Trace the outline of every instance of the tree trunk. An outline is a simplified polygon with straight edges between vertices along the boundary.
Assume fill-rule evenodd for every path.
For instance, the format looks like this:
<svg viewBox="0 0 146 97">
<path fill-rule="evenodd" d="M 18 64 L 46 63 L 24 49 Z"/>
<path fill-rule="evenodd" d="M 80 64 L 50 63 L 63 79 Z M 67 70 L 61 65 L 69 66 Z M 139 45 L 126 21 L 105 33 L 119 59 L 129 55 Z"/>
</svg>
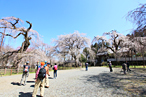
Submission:
<svg viewBox="0 0 146 97">
<path fill-rule="evenodd" d="M 144 55 L 142 53 L 143 61 L 143 68 L 145 68 L 145 64 Z"/>
<path fill-rule="evenodd" d="M 3 45 L 3 41 L 5 32 L 6 27 L 4 30 L 4 34 L 2 34 L 1 43 L 0 47 L 0 51 L 1 53 L 1 49 Z"/>
</svg>

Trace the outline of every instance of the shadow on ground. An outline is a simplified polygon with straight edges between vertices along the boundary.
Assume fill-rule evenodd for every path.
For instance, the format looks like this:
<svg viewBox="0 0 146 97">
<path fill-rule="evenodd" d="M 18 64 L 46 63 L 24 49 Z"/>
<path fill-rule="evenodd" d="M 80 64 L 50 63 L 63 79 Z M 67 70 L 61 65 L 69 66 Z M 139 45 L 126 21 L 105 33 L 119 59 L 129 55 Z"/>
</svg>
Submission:
<svg viewBox="0 0 146 97">
<path fill-rule="evenodd" d="M 32 85 L 29 87 L 34 87 L 36 85 Z"/>
<path fill-rule="evenodd" d="M 19 97 L 32 97 L 32 92 L 22 93 L 24 92 L 19 92 Z"/>
<path fill-rule="evenodd" d="M 35 83 L 35 81 L 27 81 L 27 83 Z"/>
<path fill-rule="evenodd" d="M 108 73 L 101 73 L 98 75 L 92 75 L 84 76 L 83 78 L 85 82 L 85 83 L 89 83 L 92 84 L 98 88 L 100 87 L 103 88 L 107 89 L 110 88 L 114 88 L 114 90 L 117 90 L 112 92 L 114 94 L 119 94 L 125 96 L 131 95 L 132 96 L 142 96 L 140 97 L 146 96 L 146 74 L 143 74 L 145 73 L 141 71 L 145 71 L 146 73 L 146 69 L 131 69 L 133 70 L 129 73 L 128 73 L 125 75 L 120 72 L 120 68 L 118 72 Z M 120 90 L 124 91 L 125 92 L 120 92 Z M 96 83 L 100 84 L 96 86 Z"/>
<path fill-rule="evenodd" d="M 16 85 L 18 85 L 19 87 L 20 83 L 18 82 L 11 82 L 11 84 Z"/>
<path fill-rule="evenodd" d="M 48 77 L 50 79 L 54 79 L 52 77 Z"/>
</svg>

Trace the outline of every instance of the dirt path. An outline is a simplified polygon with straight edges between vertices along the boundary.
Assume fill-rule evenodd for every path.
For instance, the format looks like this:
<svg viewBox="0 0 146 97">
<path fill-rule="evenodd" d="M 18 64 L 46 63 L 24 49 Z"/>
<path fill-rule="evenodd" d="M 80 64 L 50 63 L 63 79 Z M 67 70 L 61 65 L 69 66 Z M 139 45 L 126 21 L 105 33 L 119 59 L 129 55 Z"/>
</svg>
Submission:
<svg viewBox="0 0 146 97">
<path fill-rule="evenodd" d="M 59 70 L 57 79 L 53 79 L 53 72 L 50 72 L 51 76 L 49 78 L 50 88 L 45 88 L 45 90 L 44 97 L 126 97 L 124 96 L 132 97 L 139 96 L 146 97 L 146 80 L 145 69 L 132 69 L 132 72 L 125 75 L 121 72 L 119 71 L 122 69 L 114 69 L 114 72 L 110 73 L 108 68 L 102 67 L 90 67 L 88 71 L 85 71 L 84 67 L 80 70 L 81 69 L 67 70 Z M 34 87 L 35 82 L 34 81 L 34 74 L 30 74 L 28 78 L 26 86 L 20 86 L 18 85 L 21 79 L 21 75 L 16 75 L 10 76 L 0 77 L 0 97 L 31 97 Z M 37 95 L 39 95 L 39 89 Z"/>
</svg>

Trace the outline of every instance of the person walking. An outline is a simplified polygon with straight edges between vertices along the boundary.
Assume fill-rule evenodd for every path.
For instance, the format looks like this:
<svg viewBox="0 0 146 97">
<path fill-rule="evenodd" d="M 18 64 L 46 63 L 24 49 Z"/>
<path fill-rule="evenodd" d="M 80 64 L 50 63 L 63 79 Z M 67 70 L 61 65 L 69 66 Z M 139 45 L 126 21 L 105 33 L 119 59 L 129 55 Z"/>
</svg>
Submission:
<svg viewBox="0 0 146 97">
<path fill-rule="evenodd" d="M 129 69 L 130 65 L 126 60 L 127 68 L 127 72 L 130 71 L 132 70 Z"/>
<path fill-rule="evenodd" d="M 21 86 L 24 79 L 24 84 L 23 83 L 24 87 L 26 85 L 27 77 L 29 76 L 29 72 L 30 66 L 29 65 L 29 61 L 27 61 L 25 65 L 23 67 L 23 71 L 22 78 L 20 82 L 20 86 Z M 24 76 L 25 77 L 25 81 L 24 78 Z"/>
<path fill-rule="evenodd" d="M 108 64 L 109 66 L 110 72 L 113 72 L 112 65 L 111 61 L 110 60 Z"/>
<path fill-rule="evenodd" d="M 125 62 L 124 64 L 123 62 L 122 67 L 124 74 L 126 74 L 126 67 L 127 67 Z"/>
<path fill-rule="evenodd" d="M 55 64 L 53 68 L 54 72 L 54 79 L 56 79 L 57 75 L 57 73 L 58 67 L 56 63 Z"/>
<path fill-rule="evenodd" d="M 45 82 L 46 72 L 47 71 L 44 66 L 46 64 L 43 62 L 41 62 L 41 65 L 38 69 L 36 73 L 35 84 L 33 92 L 32 97 L 36 97 L 37 92 L 39 87 L 40 87 L 40 96 L 43 97 L 44 93 L 44 86 Z"/>
<path fill-rule="evenodd" d="M 87 62 L 85 63 L 86 71 L 88 71 L 88 63 Z"/>
<path fill-rule="evenodd" d="M 47 63 L 47 66 L 45 67 L 46 71 L 46 75 L 45 82 L 45 88 L 49 88 L 49 81 L 48 76 L 50 76 L 49 71 L 50 63 Z"/>
<path fill-rule="evenodd" d="M 35 74 L 37 72 L 39 65 L 40 67 L 39 61 L 37 61 L 37 63 L 35 67 Z"/>
</svg>

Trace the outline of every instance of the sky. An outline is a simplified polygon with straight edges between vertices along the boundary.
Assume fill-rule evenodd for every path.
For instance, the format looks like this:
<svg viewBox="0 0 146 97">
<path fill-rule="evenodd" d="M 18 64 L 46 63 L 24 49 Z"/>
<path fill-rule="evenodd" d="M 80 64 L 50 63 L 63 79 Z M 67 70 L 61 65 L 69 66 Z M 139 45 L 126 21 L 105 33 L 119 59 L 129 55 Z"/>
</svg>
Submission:
<svg viewBox="0 0 146 97">
<path fill-rule="evenodd" d="M 0 0 L 0 18 L 12 16 L 22 19 L 24 21 L 30 21 L 32 24 L 32 29 L 35 30 L 42 36 L 44 43 L 47 43 L 48 45 L 52 45 L 51 41 L 53 40 L 51 39 L 56 39 L 60 35 L 64 35 L 72 33 L 76 31 L 78 31 L 81 33 L 86 33 L 86 37 L 90 38 L 91 42 L 94 37 L 95 36 L 100 35 L 101 37 L 104 32 L 108 32 L 112 30 L 117 30 L 117 32 L 126 35 L 129 33 L 131 33 L 136 26 L 131 22 L 127 20 L 126 19 L 127 13 L 131 10 L 136 9 L 139 5 L 140 4 L 144 4 L 146 0 Z M 9 41 L 7 43 L 15 48 L 19 46 L 21 46 L 22 41 L 21 37 L 16 40 L 13 43 L 6 39 L 5 42 Z"/>
</svg>

